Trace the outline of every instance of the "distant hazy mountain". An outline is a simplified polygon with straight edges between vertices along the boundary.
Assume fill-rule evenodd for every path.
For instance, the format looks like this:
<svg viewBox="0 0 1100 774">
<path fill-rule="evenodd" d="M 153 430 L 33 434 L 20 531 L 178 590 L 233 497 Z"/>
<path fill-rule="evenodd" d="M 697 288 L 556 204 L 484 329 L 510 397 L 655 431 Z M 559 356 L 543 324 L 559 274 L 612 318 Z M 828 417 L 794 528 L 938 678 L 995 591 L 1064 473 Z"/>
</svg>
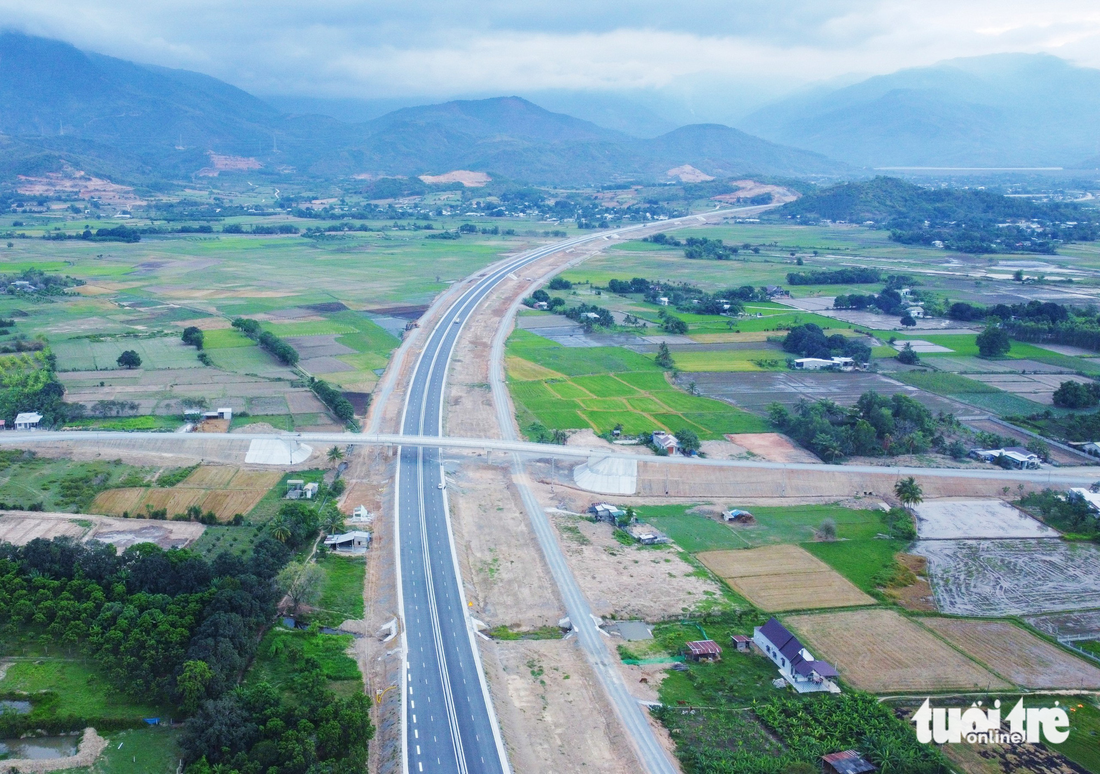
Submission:
<svg viewBox="0 0 1100 774">
<path fill-rule="evenodd" d="M 453 101 L 442 104 L 401 108 L 364 122 L 352 123 L 307 110 L 287 113 L 231 85 L 198 73 L 141 65 L 81 51 L 65 43 L 8 32 L 0 36 L 0 176 L 45 172 L 67 164 L 116 179 L 148 182 L 187 179 L 211 164 L 210 153 L 253 157 L 264 166 L 249 173 L 328 177 L 366 173 L 410 176 L 466 168 L 524 182 L 568 185 L 635 179 L 664 180 L 668 169 L 689 164 L 714 177 L 752 172 L 769 175 L 830 175 L 845 167 L 816 153 L 780 146 L 721 125 L 686 126 L 653 139 L 642 139 L 565 114 L 552 112 L 519 97 Z"/>
<path fill-rule="evenodd" d="M 806 148 L 849 163 L 864 166 L 1075 166 L 1100 151 L 1100 70 L 1078 67 L 1050 55 L 1007 54 L 946 61 L 931 67 L 910 69 L 871 78 L 845 88 L 817 90 L 782 101 L 751 114 L 739 126 L 772 141 Z"/>
</svg>

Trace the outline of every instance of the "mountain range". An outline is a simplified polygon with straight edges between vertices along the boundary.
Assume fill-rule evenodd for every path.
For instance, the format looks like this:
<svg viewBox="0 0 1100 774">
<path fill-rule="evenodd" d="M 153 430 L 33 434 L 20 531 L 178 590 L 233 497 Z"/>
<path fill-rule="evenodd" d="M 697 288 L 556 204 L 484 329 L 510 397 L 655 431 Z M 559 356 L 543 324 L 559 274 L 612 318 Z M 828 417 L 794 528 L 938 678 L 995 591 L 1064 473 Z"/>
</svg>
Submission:
<svg viewBox="0 0 1100 774">
<path fill-rule="evenodd" d="M 318 114 L 286 113 L 236 87 L 198 73 L 138 64 L 81 50 L 58 41 L 5 32 L 0 42 L 0 176 L 43 173 L 67 164 L 119 180 L 153 183 L 188 178 L 211 167 L 211 154 L 245 157 L 263 165 L 251 174 L 277 173 L 311 177 L 438 174 L 461 168 L 487 172 L 494 177 L 533 183 L 565 185 L 604 183 L 631 179 L 668 180 L 667 170 L 689 164 L 714 178 L 749 173 L 792 176 L 841 174 L 846 166 L 813 152 L 775 144 L 723 125 L 689 125 L 652 139 L 642 139 L 540 107 L 516 96 L 402 108 L 365 122 L 346 122 Z"/>
<path fill-rule="evenodd" d="M 951 60 L 928 67 L 910 69 L 871 78 L 840 88 L 821 87 L 777 102 L 739 121 L 739 127 L 772 141 L 809 149 L 860 167 L 919 166 L 973 167 L 1095 167 L 1100 147 L 1100 70 L 1078 66 L 1046 54 L 1004 54 Z"/>
</svg>

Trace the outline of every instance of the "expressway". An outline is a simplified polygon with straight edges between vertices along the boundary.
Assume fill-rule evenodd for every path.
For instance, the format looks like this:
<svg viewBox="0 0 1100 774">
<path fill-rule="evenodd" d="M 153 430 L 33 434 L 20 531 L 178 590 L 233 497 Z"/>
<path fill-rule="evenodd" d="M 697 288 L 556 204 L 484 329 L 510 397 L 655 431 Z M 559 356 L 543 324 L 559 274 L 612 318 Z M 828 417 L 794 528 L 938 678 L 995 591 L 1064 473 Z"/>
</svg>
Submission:
<svg viewBox="0 0 1100 774">
<path fill-rule="evenodd" d="M 492 773 L 510 770 L 484 677 L 465 600 L 450 523 L 439 447 L 404 445 L 399 446 L 396 485 L 396 541 L 399 595 L 404 621 L 402 636 L 405 656 L 402 685 L 405 692 L 403 704 L 404 770 L 411 772 L 435 771 Z M 447 371 L 455 344 L 469 314 L 495 286 L 526 265 L 564 249 L 609 237 L 603 232 L 539 248 L 493 266 L 484 273 L 440 315 L 418 359 L 406 393 L 400 433 L 414 437 L 441 436 Z M 619 230 L 627 231 L 645 227 L 641 225 Z"/>
</svg>

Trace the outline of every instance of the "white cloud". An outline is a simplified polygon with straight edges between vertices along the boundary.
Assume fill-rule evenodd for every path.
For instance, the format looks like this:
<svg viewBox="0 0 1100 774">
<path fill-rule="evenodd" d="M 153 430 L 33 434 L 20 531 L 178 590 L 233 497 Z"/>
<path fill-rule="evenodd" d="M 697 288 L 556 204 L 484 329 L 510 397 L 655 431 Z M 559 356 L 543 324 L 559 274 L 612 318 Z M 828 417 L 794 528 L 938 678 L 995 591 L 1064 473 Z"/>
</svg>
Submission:
<svg viewBox="0 0 1100 774">
<path fill-rule="evenodd" d="M 663 0 L 638 0 L 634 3 L 524 2 L 383 3 L 322 0 L 310 4 L 272 0 L 264 2 L 55 0 L 31 5 L 24 0 L 0 0 L 0 12 L 9 24 L 33 33 L 69 40 L 80 47 L 140 61 L 199 70 L 258 93 L 361 97 L 531 91 L 543 89 L 660 89 L 685 78 L 705 76 L 709 81 L 783 86 L 829 78 L 851 72 L 881 73 L 949 58 L 1010 51 L 1051 53 L 1100 68 L 1100 10 L 1093 0 L 969 0 L 832 0 L 749 0 L 733 4 L 719 0 L 701 0 L 684 8 Z"/>
</svg>

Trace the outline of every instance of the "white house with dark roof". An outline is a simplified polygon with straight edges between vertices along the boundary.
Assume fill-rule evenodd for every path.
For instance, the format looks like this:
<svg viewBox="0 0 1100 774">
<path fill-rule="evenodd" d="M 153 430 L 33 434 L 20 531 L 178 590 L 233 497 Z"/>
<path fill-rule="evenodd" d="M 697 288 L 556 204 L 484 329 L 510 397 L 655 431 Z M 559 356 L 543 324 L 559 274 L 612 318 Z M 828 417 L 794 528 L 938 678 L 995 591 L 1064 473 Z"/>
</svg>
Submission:
<svg viewBox="0 0 1100 774">
<path fill-rule="evenodd" d="M 833 680 L 839 675 L 833 666 L 826 662 L 816 660 L 797 638 L 773 617 L 763 626 L 754 628 L 753 643 L 779 667 L 780 674 L 800 693 L 827 691 L 839 694 L 840 689 Z"/>
</svg>

